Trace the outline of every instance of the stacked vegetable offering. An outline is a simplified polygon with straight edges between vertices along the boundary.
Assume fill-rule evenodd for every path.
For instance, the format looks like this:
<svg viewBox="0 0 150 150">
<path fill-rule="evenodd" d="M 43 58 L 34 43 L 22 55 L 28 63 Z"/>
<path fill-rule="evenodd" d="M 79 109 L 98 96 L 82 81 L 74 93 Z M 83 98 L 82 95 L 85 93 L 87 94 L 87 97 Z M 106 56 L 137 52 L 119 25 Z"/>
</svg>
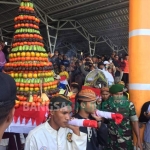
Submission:
<svg viewBox="0 0 150 150">
<path fill-rule="evenodd" d="M 4 71 L 9 74 L 15 79 L 17 87 L 17 96 L 18 100 L 16 100 L 16 108 L 20 106 L 20 105 L 33 106 L 48 105 L 49 103 L 49 97 L 59 92 L 57 88 L 58 81 L 54 80 L 54 74 L 53 70 L 52 63 L 48 61 L 48 55 L 44 47 L 43 40 L 39 30 L 39 25 L 40 21 L 36 16 L 33 6 L 33 3 L 28 0 L 23 0 L 19 8 L 19 15 L 14 19 L 15 23 L 14 29 L 15 28 L 16 30 L 13 38 L 12 49 L 9 58 L 10 62 L 5 65 Z"/>
</svg>

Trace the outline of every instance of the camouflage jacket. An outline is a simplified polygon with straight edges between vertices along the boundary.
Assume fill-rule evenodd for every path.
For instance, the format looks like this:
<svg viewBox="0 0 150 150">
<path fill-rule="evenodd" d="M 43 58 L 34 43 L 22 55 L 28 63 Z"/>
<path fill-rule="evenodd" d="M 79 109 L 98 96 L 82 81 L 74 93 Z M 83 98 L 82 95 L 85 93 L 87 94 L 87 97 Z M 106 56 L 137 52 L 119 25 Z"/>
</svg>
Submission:
<svg viewBox="0 0 150 150">
<path fill-rule="evenodd" d="M 119 144 L 117 145 L 121 148 L 122 147 L 125 147 L 123 148 L 129 150 L 128 148 L 124 148 L 127 147 L 132 147 L 132 132 L 130 118 L 131 116 L 135 116 L 136 114 L 134 104 L 128 100 L 122 100 L 118 101 L 113 99 L 113 97 L 110 97 L 108 100 L 102 103 L 102 109 L 103 111 L 107 111 L 117 113 L 121 113 L 124 117 L 124 118 L 121 124 L 117 125 L 113 120 L 110 120 L 108 124 L 109 136 L 110 140 L 111 138 L 109 145 L 111 145 L 114 141 L 114 145 L 115 145 Z M 128 146 L 125 146 L 125 144 L 128 144 Z M 129 143 L 127 142 L 130 141 Z M 121 146 L 119 146 L 120 144 Z"/>
</svg>

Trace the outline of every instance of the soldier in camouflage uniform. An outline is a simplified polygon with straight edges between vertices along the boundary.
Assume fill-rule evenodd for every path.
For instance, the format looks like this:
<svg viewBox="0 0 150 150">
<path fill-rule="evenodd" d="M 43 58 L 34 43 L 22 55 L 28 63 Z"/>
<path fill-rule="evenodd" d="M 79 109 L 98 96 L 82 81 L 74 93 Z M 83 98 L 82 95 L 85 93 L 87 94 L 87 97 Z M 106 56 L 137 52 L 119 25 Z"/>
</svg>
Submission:
<svg viewBox="0 0 150 150">
<path fill-rule="evenodd" d="M 108 145 L 106 148 L 106 150 L 134 150 L 133 144 L 132 133 L 132 129 L 133 126 L 136 135 L 137 137 L 137 146 L 142 150 L 142 148 L 140 140 L 138 122 L 138 118 L 136 114 L 134 104 L 128 100 L 124 97 L 123 96 L 123 85 L 118 84 L 111 86 L 110 90 L 109 90 L 112 95 L 112 97 L 111 97 L 102 104 L 102 110 L 104 111 L 108 111 L 116 113 L 121 113 L 124 117 L 124 118 L 121 124 L 117 125 L 114 121 L 110 120 L 108 124 L 109 136 Z M 132 123 L 132 127 L 131 127 L 131 125 Z"/>
</svg>

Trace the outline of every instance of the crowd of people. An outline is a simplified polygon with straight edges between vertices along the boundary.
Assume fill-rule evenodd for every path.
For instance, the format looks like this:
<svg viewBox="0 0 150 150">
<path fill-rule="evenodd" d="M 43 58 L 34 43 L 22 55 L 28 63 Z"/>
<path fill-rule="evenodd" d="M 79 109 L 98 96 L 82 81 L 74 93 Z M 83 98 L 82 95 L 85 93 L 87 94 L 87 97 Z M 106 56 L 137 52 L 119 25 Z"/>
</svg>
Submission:
<svg viewBox="0 0 150 150">
<path fill-rule="evenodd" d="M 75 104 L 76 103 L 75 111 L 71 109 L 71 100 L 65 95 L 59 95 L 52 97 L 49 108 L 54 108 L 50 110 L 51 117 L 44 123 L 32 130 L 26 138 L 24 136 L 24 142 L 21 142 L 21 134 L 19 134 L 20 144 L 18 150 L 24 149 L 27 150 L 47 150 L 51 149 L 56 150 L 117 150 L 134 150 L 132 132 L 134 131 L 137 141 L 136 146 L 141 150 L 143 150 L 142 142 L 140 138 L 139 127 L 139 120 L 135 110 L 134 104 L 129 99 L 128 89 L 129 75 L 129 64 L 128 60 L 130 56 L 126 55 L 123 57 L 118 56 L 114 51 L 111 56 L 104 55 L 102 56 L 91 56 L 69 57 L 66 55 L 61 54 L 56 50 L 53 56 L 49 51 L 48 58 L 53 64 L 55 74 L 60 76 L 60 84 L 65 80 L 71 91 L 76 94 Z M 1 94 L 0 101 L 0 110 L 1 114 L 0 121 L 0 139 L 5 138 L 6 134 L 2 135 L 11 122 L 13 118 L 14 109 L 16 92 L 16 88 L 14 80 L 10 76 L 3 73 L 0 73 L 0 90 Z M 100 97 L 99 98 L 92 89 L 81 89 L 89 72 L 95 70 L 100 70 L 105 76 L 108 82 L 108 86 L 101 87 Z M 149 132 L 150 104 L 146 103 L 142 108 L 140 119 L 140 122 L 147 122 L 147 127 L 145 133 L 145 150 L 150 150 Z M 98 128 L 84 127 L 83 126 L 79 127 L 68 124 L 68 121 L 72 118 L 97 120 Z M 4 54 L 3 51 L 4 46 L 1 42 L 0 49 L 0 71 L 3 72 L 4 65 L 9 59 L 8 55 Z M 110 112 L 113 114 L 109 120 L 107 117 L 101 117 L 96 114 L 96 110 L 100 110 L 104 112 Z M 55 107 L 55 103 L 64 104 L 62 108 L 55 108 Z M 117 124 L 114 120 L 118 119 L 122 115 L 123 117 L 121 122 Z M 8 145 L 8 150 L 16 150 L 12 146 Z M 60 88 L 65 88 L 60 85 L 59 84 Z M 9 136 L 10 139 L 11 134 Z"/>
<path fill-rule="evenodd" d="M 66 56 L 68 55 L 63 54 L 59 54 L 59 52 L 57 51 L 55 51 L 53 57 L 49 51 L 49 62 L 50 60 L 53 64 L 55 73 L 58 74 L 62 71 L 62 66 L 64 67 L 65 71 L 67 71 L 69 75 L 69 77 L 68 82 L 70 83 L 74 82 L 78 83 L 80 87 L 84 84 L 84 80 L 87 75 L 89 72 L 94 70 L 95 69 L 100 69 L 104 74 L 108 81 L 108 84 L 111 85 L 114 83 L 118 83 L 122 80 L 125 84 L 125 86 L 128 86 L 129 78 L 129 65 L 128 61 L 129 57 L 128 55 L 123 56 L 125 57 L 120 57 L 114 52 L 109 56 L 110 55 L 96 56 L 90 56 L 70 57 Z"/>
</svg>

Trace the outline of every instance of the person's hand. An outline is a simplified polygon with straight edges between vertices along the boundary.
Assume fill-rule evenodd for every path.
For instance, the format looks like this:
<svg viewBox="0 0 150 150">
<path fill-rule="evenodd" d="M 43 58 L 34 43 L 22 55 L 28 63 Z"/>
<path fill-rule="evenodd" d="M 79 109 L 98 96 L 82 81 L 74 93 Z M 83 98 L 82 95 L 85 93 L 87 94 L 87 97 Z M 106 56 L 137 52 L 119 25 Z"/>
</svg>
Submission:
<svg viewBox="0 0 150 150">
<path fill-rule="evenodd" d="M 68 124 L 67 127 L 71 129 L 73 132 L 75 134 L 79 136 L 80 136 L 80 132 L 79 127 L 71 125 Z"/>
<path fill-rule="evenodd" d="M 51 53 L 51 57 L 55 56 L 54 55 L 54 53 Z"/>
<path fill-rule="evenodd" d="M 98 116 L 95 114 L 91 114 L 94 119 L 99 122 L 100 121 L 102 121 L 102 117 Z M 102 127 L 101 126 L 101 122 L 99 125 L 98 123 L 98 128 Z"/>
<path fill-rule="evenodd" d="M 79 65 L 80 67 L 83 63 L 81 60 L 79 63 Z"/>
<path fill-rule="evenodd" d="M 80 130 L 78 126 L 74 126 L 74 125 L 67 124 L 67 128 L 71 129 L 73 132 L 75 134 L 79 136 L 80 136 Z M 74 119 L 75 118 L 71 118 L 70 120 Z"/>
<path fill-rule="evenodd" d="M 88 58 L 91 63 L 93 63 L 92 59 L 90 58 Z"/>
<path fill-rule="evenodd" d="M 102 119 L 102 117 L 98 116 L 95 115 L 97 114 L 91 114 L 92 117 L 97 121 L 101 121 Z"/>
<path fill-rule="evenodd" d="M 123 115 L 118 113 L 114 114 L 112 112 L 111 116 L 113 120 L 114 120 L 116 124 L 120 124 L 121 123 L 123 119 Z"/>
<path fill-rule="evenodd" d="M 84 62 L 81 64 L 85 64 L 86 60 L 85 62 L 85 58 L 82 62 Z"/>
<path fill-rule="evenodd" d="M 98 98 L 96 102 L 97 102 L 97 103 L 99 106 L 102 102 L 101 98 Z"/>
<path fill-rule="evenodd" d="M 143 150 L 143 149 L 140 139 L 139 138 L 136 144 L 136 150 L 141 149 L 139 150 Z"/>
</svg>

